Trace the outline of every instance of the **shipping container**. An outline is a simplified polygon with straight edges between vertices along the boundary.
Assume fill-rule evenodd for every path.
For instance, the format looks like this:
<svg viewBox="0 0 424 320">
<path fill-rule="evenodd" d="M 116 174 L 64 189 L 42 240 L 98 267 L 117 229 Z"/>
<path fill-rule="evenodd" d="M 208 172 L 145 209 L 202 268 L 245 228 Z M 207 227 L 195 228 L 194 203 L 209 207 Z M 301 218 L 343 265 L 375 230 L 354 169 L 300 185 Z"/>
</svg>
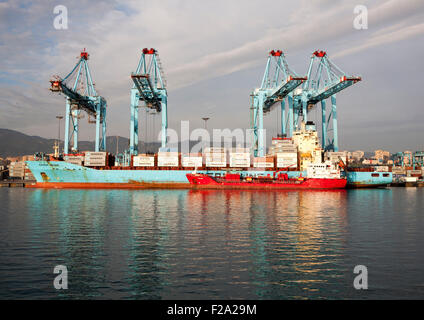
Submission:
<svg viewBox="0 0 424 320">
<path fill-rule="evenodd" d="M 207 159 L 206 159 L 206 166 L 209 167 L 226 167 L 226 161 L 224 160 Z"/>
<path fill-rule="evenodd" d="M 230 157 L 230 167 L 250 167 L 250 158 L 251 157 L 247 158 Z"/>
<path fill-rule="evenodd" d="M 87 166 L 95 166 L 102 167 L 107 165 L 107 152 L 85 152 L 84 161 L 84 165 Z"/>
<path fill-rule="evenodd" d="M 182 161 L 182 166 L 185 167 L 202 167 L 203 165 L 203 160 L 202 156 L 193 156 L 185 155 L 181 157 Z"/>
<path fill-rule="evenodd" d="M 254 157 L 253 160 L 253 166 L 256 168 L 270 168 L 274 167 L 274 158 L 273 156 L 269 157 Z"/>
<path fill-rule="evenodd" d="M 380 172 L 389 172 L 389 167 L 387 166 L 376 166 L 375 169 L 375 171 Z"/>
<path fill-rule="evenodd" d="M 153 167 L 154 165 L 154 156 L 140 155 L 133 157 L 133 166 L 136 167 L 141 167 L 139 166 L 146 167 Z"/>
<path fill-rule="evenodd" d="M 178 167 L 179 165 L 179 156 L 159 156 L 159 154 L 157 159 L 159 168 L 160 167 Z"/>
<path fill-rule="evenodd" d="M 393 174 L 406 174 L 406 170 L 401 167 L 392 167 L 392 170 Z"/>
<path fill-rule="evenodd" d="M 407 170 L 407 173 L 406 171 L 407 176 L 412 176 L 414 177 L 421 176 L 422 172 L 421 170 Z"/>
<path fill-rule="evenodd" d="M 203 153 L 225 153 L 227 149 L 223 147 L 206 147 L 203 151 Z"/>
</svg>

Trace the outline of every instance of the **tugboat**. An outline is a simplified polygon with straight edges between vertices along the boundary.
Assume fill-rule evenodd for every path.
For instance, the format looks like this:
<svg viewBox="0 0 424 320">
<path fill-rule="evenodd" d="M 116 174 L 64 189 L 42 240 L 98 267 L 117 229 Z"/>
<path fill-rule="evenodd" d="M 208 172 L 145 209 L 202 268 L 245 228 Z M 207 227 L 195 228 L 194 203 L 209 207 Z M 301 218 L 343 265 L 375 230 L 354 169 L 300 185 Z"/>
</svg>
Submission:
<svg viewBox="0 0 424 320">
<path fill-rule="evenodd" d="M 329 162 L 310 164 L 307 169 L 307 177 L 303 177 L 289 178 L 287 172 L 283 170 L 275 172 L 271 175 L 263 176 L 243 176 L 239 173 L 227 173 L 223 176 L 214 176 L 211 174 L 198 173 L 194 172 L 186 175 L 188 180 L 192 186 L 196 188 L 227 189 L 312 189 L 341 189 L 346 187 L 347 179 L 341 176 L 340 169 L 336 168 Z"/>
</svg>

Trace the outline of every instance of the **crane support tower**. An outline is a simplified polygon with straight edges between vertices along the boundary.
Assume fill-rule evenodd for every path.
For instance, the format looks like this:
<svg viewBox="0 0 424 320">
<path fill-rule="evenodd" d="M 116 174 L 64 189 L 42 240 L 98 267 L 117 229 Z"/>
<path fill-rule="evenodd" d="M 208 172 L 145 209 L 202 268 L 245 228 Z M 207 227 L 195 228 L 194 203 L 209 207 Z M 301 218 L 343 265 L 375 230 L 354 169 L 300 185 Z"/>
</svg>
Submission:
<svg viewBox="0 0 424 320">
<path fill-rule="evenodd" d="M 165 148 L 167 143 L 167 129 L 168 125 L 167 110 L 167 97 L 166 82 L 157 50 L 144 48 L 142 51 L 141 56 L 136 71 L 131 74 L 131 78 L 133 81 L 133 86 L 131 90 L 131 104 L 130 135 L 130 155 L 138 155 L 138 134 L 139 130 L 138 111 L 140 101 L 144 102 L 144 107 L 154 110 L 159 113 L 162 113 L 161 142 L 162 148 Z"/>
<path fill-rule="evenodd" d="M 63 93 L 66 97 L 65 129 L 64 146 L 64 154 L 70 154 L 69 146 L 70 139 L 74 138 L 72 149 L 73 152 L 78 152 L 78 120 L 81 116 L 81 111 L 85 111 L 90 116 L 94 117 L 96 121 L 88 121 L 96 124 L 96 132 L 95 151 L 106 150 L 106 109 L 107 103 L 105 99 L 97 94 L 92 79 L 88 63 L 89 54 L 84 49 L 80 54 L 79 60 L 72 70 L 66 77 L 62 78 L 58 76 L 54 76 L 50 81 L 51 85 L 50 90 L 53 92 Z M 72 131 L 70 134 L 70 125 Z"/>
<path fill-rule="evenodd" d="M 337 111 L 336 102 L 336 93 L 337 93 L 358 82 L 361 81 L 361 77 L 349 76 L 333 63 L 329 60 L 327 52 L 318 50 L 312 54 L 307 75 L 307 79 L 303 84 L 301 89 L 295 90 L 294 99 L 294 107 L 297 114 L 294 118 L 298 119 L 302 115 L 303 122 L 307 123 L 308 113 L 317 103 L 321 102 L 321 134 L 322 146 L 325 150 L 332 151 L 338 151 Z M 331 108 L 327 118 L 326 101 L 329 97 L 331 100 Z M 297 128 L 298 124 L 296 120 L 293 125 Z M 331 119 L 332 121 L 332 129 L 329 128 Z M 332 137 L 329 136 L 332 130 Z"/>
<path fill-rule="evenodd" d="M 263 130 L 263 116 L 271 111 L 277 102 L 281 102 L 281 110 L 282 136 L 287 135 L 285 99 L 288 100 L 289 111 L 287 119 L 287 123 L 293 123 L 293 91 L 306 80 L 306 77 L 300 77 L 292 70 L 288 66 L 284 53 L 280 50 L 272 50 L 269 53 L 263 78 L 260 87 L 255 89 L 252 94 L 251 117 L 251 128 L 253 131 L 253 141 L 252 148 L 255 156 L 264 156 L 265 152 L 265 148 Z M 292 133 L 292 126 L 290 126 L 290 134 Z"/>
</svg>

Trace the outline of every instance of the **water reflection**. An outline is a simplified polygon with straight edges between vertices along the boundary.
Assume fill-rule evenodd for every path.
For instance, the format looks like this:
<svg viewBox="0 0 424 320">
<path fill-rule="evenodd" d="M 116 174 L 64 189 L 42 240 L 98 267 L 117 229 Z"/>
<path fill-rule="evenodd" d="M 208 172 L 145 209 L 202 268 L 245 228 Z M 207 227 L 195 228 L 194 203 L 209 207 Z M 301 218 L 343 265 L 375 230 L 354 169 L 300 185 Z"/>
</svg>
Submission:
<svg viewBox="0 0 424 320">
<path fill-rule="evenodd" d="M 189 203 L 201 203 L 201 207 L 210 212 L 209 207 L 225 203 L 224 210 L 224 217 L 225 235 L 227 239 L 236 238 L 228 245 L 231 249 L 227 256 L 228 261 L 237 260 L 235 246 L 239 240 L 243 238 L 243 243 L 249 250 L 243 253 L 243 267 L 236 271 L 237 279 L 234 283 L 251 284 L 246 288 L 252 290 L 255 297 L 264 297 L 271 296 L 284 298 L 281 289 L 285 287 L 299 287 L 300 291 L 308 290 L 308 286 L 312 286 L 327 274 L 331 274 L 334 279 L 342 275 L 334 273 L 335 269 L 334 265 L 343 258 L 343 248 L 346 242 L 344 235 L 347 222 L 346 204 L 347 194 L 346 190 L 337 191 L 285 192 L 232 191 L 201 190 L 188 192 Z"/>
<path fill-rule="evenodd" d="M 190 299 L 321 298 L 356 297 L 352 289 L 352 267 L 360 261 L 372 265 L 387 277 L 387 270 L 379 269 L 376 263 L 388 266 L 389 261 L 383 253 L 404 262 L 415 257 L 402 252 L 403 247 L 414 253 L 423 242 L 420 230 L 424 220 L 417 214 L 418 206 L 423 204 L 416 191 L 368 190 L 306 191 L 190 190 L 19 190 L 0 193 L 4 211 L 0 218 L 2 228 L 0 232 L 0 297 L 31 298 L 61 297 L 65 298 Z M 69 290 L 59 292 L 53 289 L 53 267 L 58 264 L 67 265 L 69 272 Z M 409 199 L 410 205 L 402 212 L 402 199 Z"/>
</svg>

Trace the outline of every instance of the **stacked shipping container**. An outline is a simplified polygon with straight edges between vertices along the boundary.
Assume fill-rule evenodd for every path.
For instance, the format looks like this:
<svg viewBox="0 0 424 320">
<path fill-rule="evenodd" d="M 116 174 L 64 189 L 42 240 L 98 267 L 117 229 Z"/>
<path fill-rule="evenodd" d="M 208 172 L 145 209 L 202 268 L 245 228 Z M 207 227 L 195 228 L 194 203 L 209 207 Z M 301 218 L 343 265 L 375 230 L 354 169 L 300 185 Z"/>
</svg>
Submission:
<svg viewBox="0 0 424 320">
<path fill-rule="evenodd" d="M 208 148 L 205 148 L 205 150 L 203 154 L 204 161 L 207 167 L 226 167 L 227 162 L 226 159 L 226 150 L 225 148 L 217 147 L 212 147 Z"/>
<path fill-rule="evenodd" d="M 177 152 L 158 152 L 158 156 L 157 158 L 159 167 L 178 167 L 179 165 L 179 153 Z"/>
<path fill-rule="evenodd" d="M 240 148 L 235 148 L 231 150 L 229 155 L 230 161 L 230 167 L 250 167 L 251 157 L 250 150 L 247 148 L 242 148 L 238 147 Z"/>
<path fill-rule="evenodd" d="M 298 151 L 297 147 L 292 139 L 286 138 L 273 138 L 272 142 L 272 146 L 270 148 L 269 153 L 276 156 L 277 161 L 276 162 L 276 166 L 279 168 L 297 168 L 298 164 Z"/>
<path fill-rule="evenodd" d="M 196 168 L 204 166 L 203 165 L 203 158 L 201 153 L 189 153 L 187 154 L 183 154 L 181 160 L 183 168 L 184 167 L 192 167 Z"/>
<path fill-rule="evenodd" d="M 85 152 L 85 156 L 84 161 L 85 166 L 106 166 L 107 164 L 107 152 Z"/>
</svg>

